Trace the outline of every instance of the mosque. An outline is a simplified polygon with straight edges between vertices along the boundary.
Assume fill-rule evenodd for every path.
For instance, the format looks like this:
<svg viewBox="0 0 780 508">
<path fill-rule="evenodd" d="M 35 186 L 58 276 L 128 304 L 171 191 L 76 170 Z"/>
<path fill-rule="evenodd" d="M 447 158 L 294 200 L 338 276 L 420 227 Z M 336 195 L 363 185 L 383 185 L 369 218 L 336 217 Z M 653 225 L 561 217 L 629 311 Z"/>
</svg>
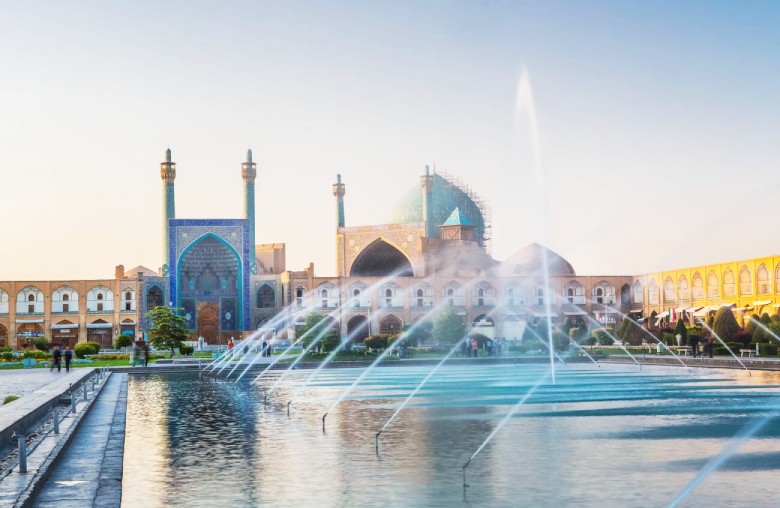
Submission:
<svg viewBox="0 0 780 508">
<path fill-rule="evenodd" d="M 163 190 L 161 266 L 157 271 L 141 266 L 126 270 L 119 264 L 113 279 L 50 281 L 0 281 L 0 344 L 20 348 L 39 335 L 70 346 L 80 341 L 96 341 L 109 348 L 119 333 L 142 338 L 151 325 L 146 314 L 153 306 L 168 305 L 182 308 L 190 331 L 210 343 L 223 343 L 232 337 L 244 337 L 261 328 L 274 335 L 292 337 L 309 312 L 324 315 L 329 327 L 344 339 L 359 342 L 372 333 L 394 334 L 429 317 L 433 308 L 446 301 L 469 329 L 493 338 L 520 339 L 526 324 L 548 316 L 557 323 L 568 318 L 595 326 L 616 326 L 625 314 L 640 319 L 649 327 L 658 327 L 680 318 L 704 317 L 722 306 L 730 306 L 739 318 L 751 313 L 777 313 L 780 306 L 780 256 L 739 261 L 640 275 L 577 275 L 571 264 L 558 254 L 536 243 L 526 246 L 502 262 L 490 256 L 490 210 L 477 194 L 455 178 L 426 169 L 419 182 L 402 198 L 387 224 L 346 226 L 344 203 L 347 189 L 339 174 L 332 188 L 335 203 L 334 233 L 337 256 L 334 276 L 315 276 L 313 263 L 299 271 L 286 270 L 285 243 L 256 243 L 254 186 L 258 171 L 250 149 L 239 169 L 243 184 L 243 217 L 231 219 L 179 219 L 175 212 L 176 165 L 168 148 L 160 169 Z"/>
</svg>

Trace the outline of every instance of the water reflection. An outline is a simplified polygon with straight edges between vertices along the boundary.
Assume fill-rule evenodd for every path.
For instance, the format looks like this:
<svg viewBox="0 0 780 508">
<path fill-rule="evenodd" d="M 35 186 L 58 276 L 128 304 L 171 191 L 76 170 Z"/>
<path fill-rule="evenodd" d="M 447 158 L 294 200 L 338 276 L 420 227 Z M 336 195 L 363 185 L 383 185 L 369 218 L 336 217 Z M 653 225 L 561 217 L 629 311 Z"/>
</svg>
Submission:
<svg viewBox="0 0 780 508">
<path fill-rule="evenodd" d="M 263 389 L 274 382 L 273 375 L 258 385 L 228 383 L 195 374 L 130 377 L 122 506 L 427 506 L 479 505 L 484 506 L 657 506 L 666 504 L 752 415 L 777 410 L 778 377 L 746 379 L 727 371 L 701 371 L 689 376 L 680 369 L 660 368 L 638 373 L 610 366 L 596 370 L 581 366 L 560 371 L 556 386 L 542 386 L 469 467 L 469 488 L 463 500 L 461 466 L 545 370 L 541 366 L 459 366 L 442 368 L 382 435 L 378 455 L 374 447 L 374 435 L 426 373 L 428 367 L 397 367 L 377 369 L 330 417 L 324 433 L 320 417 L 361 372 L 357 369 L 328 370 L 298 395 L 288 417 L 285 403 L 306 378 L 306 372 L 292 373 L 263 405 Z M 692 500 L 717 504 L 738 489 L 741 503 L 758 502 L 779 470 L 772 465 L 780 454 L 780 428 L 774 420 L 751 442 L 747 450 L 714 475 Z M 619 479 L 620 489 L 603 487 L 613 479 Z"/>
</svg>

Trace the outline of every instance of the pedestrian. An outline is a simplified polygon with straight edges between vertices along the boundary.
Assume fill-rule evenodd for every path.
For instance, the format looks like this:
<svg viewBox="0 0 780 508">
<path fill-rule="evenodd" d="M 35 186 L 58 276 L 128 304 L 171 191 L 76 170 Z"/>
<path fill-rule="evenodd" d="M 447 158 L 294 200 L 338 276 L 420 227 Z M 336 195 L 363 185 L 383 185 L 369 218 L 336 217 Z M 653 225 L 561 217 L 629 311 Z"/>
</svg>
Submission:
<svg viewBox="0 0 780 508">
<path fill-rule="evenodd" d="M 144 367 L 146 367 L 148 366 L 149 358 L 149 347 L 147 343 L 145 341 L 144 343 Z"/>
<path fill-rule="evenodd" d="M 478 357 L 478 344 L 476 339 L 472 337 L 471 342 L 472 357 Z"/>
<path fill-rule="evenodd" d="M 59 345 L 55 345 L 52 354 L 52 358 L 53 358 L 51 367 L 49 372 L 53 371 L 54 367 L 56 366 L 59 373 L 61 370 L 61 366 L 62 352 Z"/>
<path fill-rule="evenodd" d="M 267 339 L 263 339 L 262 345 L 261 356 L 264 357 L 268 356 L 267 354 L 268 344 L 266 340 Z"/>
<path fill-rule="evenodd" d="M 467 336 L 462 343 L 461 351 L 462 357 L 469 357 L 470 355 L 470 340 Z"/>
<path fill-rule="evenodd" d="M 691 335 L 688 340 L 689 343 L 691 347 L 692 357 L 696 358 L 698 354 L 700 338 L 698 335 Z"/>
<path fill-rule="evenodd" d="M 485 346 L 487 351 L 487 356 L 491 357 L 493 356 L 494 348 L 494 344 L 492 340 L 493 339 L 488 338 L 485 342 Z"/>
<path fill-rule="evenodd" d="M 708 333 L 705 337 L 704 342 L 704 353 L 708 354 L 709 358 L 713 358 L 713 348 L 714 342 L 712 333 Z"/>
<path fill-rule="evenodd" d="M 231 350 L 235 347 L 234 346 L 233 338 L 231 337 L 228 342 L 228 349 Z"/>
<path fill-rule="evenodd" d="M 66 344 L 64 353 L 64 357 L 66 372 L 69 372 L 70 366 L 72 359 L 73 353 L 70 349 Z"/>
</svg>

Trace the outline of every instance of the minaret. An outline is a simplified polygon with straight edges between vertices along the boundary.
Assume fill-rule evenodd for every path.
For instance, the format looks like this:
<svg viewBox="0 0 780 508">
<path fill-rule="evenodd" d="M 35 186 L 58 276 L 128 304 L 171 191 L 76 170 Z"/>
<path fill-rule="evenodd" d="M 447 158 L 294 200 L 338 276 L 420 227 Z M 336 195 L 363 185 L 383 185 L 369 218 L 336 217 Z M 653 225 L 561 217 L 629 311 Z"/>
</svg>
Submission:
<svg viewBox="0 0 780 508">
<path fill-rule="evenodd" d="M 250 263 L 255 264 L 255 193 L 254 184 L 257 173 L 256 168 L 256 164 L 252 160 L 252 152 L 250 148 L 247 151 L 246 162 L 242 163 L 242 178 L 244 182 L 244 218 L 249 222 L 249 245 Z"/>
<path fill-rule="evenodd" d="M 423 192 L 422 198 L 423 218 L 425 225 L 425 237 L 436 237 L 436 225 L 434 224 L 432 195 L 434 183 L 434 177 L 430 173 L 429 166 L 425 165 L 425 174 L 421 178 L 421 185 Z"/>
<path fill-rule="evenodd" d="M 336 208 L 337 228 L 345 227 L 344 194 L 345 196 L 345 185 L 341 181 L 341 175 L 337 173 L 337 183 L 333 184 L 333 194 L 336 198 Z"/>
<path fill-rule="evenodd" d="M 163 238 L 162 246 L 163 252 L 163 271 L 166 276 L 169 268 L 167 266 L 168 260 L 168 256 L 169 244 L 168 240 L 169 236 L 169 220 L 175 218 L 175 207 L 174 184 L 176 173 L 176 163 L 172 162 L 172 155 L 169 147 L 165 153 L 165 161 L 161 163 L 160 173 L 163 184 L 163 226 L 162 230 Z"/>
</svg>

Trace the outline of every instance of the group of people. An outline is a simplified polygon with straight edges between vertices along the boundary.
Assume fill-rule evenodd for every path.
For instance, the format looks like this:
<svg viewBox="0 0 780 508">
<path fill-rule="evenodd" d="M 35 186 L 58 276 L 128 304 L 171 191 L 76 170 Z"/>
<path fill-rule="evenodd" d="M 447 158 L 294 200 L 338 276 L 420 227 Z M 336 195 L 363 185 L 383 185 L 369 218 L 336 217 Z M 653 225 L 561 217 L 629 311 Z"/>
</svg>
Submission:
<svg viewBox="0 0 780 508">
<path fill-rule="evenodd" d="M 261 357 L 271 357 L 272 355 L 271 346 L 269 342 L 265 339 L 263 339 L 261 353 Z M 227 346 L 229 350 L 234 350 L 235 344 L 232 337 L 228 341 Z"/>
<path fill-rule="evenodd" d="M 67 344 L 63 352 L 59 345 L 55 345 L 52 351 L 52 363 L 50 369 L 50 373 L 56 367 L 58 372 L 60 372 L 62 364 L 63 358 L 65 363 L 66 372 L 70 372 L 69 371 L 73 356 L 73 352 Z"/>
<path fill-rule="evenodd" d="M 466 337 L 463 342 L 461 347 L 462 357 L 479 357 L 479 344 L 476 338 L 470 337 Z M 486 338 L 483 343 L 483 348 L 486 352 L 486 356 L 496 356 L 500 355 L 504 346 L 501 338 L 494 340 Z"/>
<path fill-rule="evenodd" d="M 131 364 L 134 368 L 138 362 L 144 366 L 144 367 L 148 366 L 149 358 L 149 347 L 147 341 L 140 340 L 135 342 L 133 346 Z"/>
</svg>

